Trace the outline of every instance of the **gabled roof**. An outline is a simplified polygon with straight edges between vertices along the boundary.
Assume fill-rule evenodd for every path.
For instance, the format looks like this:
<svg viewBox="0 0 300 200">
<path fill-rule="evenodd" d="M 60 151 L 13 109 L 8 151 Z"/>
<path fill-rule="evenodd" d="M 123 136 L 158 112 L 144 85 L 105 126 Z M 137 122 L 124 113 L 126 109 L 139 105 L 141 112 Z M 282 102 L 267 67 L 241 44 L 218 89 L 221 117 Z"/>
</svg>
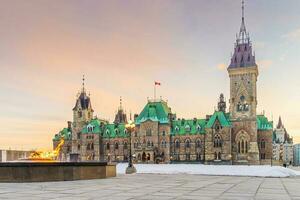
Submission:
<svg viewBox="0 0 300 200">
<path fill-rule="evenodd" d="M 216 119 L 217 120 L 220 122 L 221 126 L 226 127 L 230 127 L 231 125 L 230 119 L 229 117 L 229 113 L 225 113 L 221 111 L 215 111 L 214 113 L 209 119 L 206 125 L 206 128 L 212 128 L 215 123 Z"/>
<path fill-rule="evenodd" d="M 64 137 L 64 140 L 71 140 L 72 138 L 72 134 L 71 130 L 67 128 L 63 128 L 57 135 L 56 133 L 53 139 L 54 141 L 58 141 L 59 140 L 63 137 Z"/>
<path fill-rule="evenodd" d="M 105 121 L 97 119 L 93 119 L 82 129 L 82 133 L 85 134 L 98 134 L 104 137 L 105 138 L 112 138 L 127 137 L 127 135 L 125 132 L 125 125 L 124 123 L 116 124 L 109 124 Z M 90 129 L 88 129 L 88 127 L 93 127 Z M 101 125 L 102 122 L 102 127 Z"/>
<path fill-rule="evenodd" d="M 180 119 L 172 121 L 171 128 L 171 135 L 185 135 L 189 134 L 190 135 L 201 134 L 205 134 L 205 130 L 206 120 L 204 119 L 189 119 L 187 120 L 183 119 Z"/>
<path fill-rule="evenodd" d="M 269 121 L 268 118 L 263 115 L 257 115 L 257 129 L 260 130 L 273 130 L 273 121 Z"/>
<path fill-rule="evenodd" d="M 136 119 L 134 123 L 139 124 L 148 120 L 160 122 L 158 123 L 169 123 L 169 114 L 171 114 L 171 109 L 172 108 L 168 107 L 167 102 L 163 101 L 164 100 L 161 100 L 157 101 L 148 101 L 148 102 L 142 111 Z"/>
</svg>

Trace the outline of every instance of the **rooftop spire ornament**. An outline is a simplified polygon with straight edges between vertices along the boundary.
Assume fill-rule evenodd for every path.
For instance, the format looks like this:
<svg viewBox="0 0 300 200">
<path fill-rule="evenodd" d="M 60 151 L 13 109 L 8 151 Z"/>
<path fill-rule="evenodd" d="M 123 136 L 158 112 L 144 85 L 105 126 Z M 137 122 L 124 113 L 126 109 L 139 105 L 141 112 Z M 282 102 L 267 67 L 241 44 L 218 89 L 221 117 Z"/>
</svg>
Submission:
<svg viewBox="0 0 300 200">
<path fill-rule="evenodd" d="M 82 90 L 84 93 L 85 89 L 85 75 L 83 75 L 82 82 Z"/>
</svg>

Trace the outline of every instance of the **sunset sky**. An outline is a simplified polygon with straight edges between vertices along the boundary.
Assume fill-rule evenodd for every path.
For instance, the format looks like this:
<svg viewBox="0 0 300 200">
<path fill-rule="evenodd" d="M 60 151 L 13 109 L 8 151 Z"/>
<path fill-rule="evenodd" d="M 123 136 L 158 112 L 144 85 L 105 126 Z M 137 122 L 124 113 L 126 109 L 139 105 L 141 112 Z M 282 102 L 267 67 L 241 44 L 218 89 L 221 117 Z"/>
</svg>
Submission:
<svg viewBox="0 0 300 200">
<path fill-rule="evenodd" d="M 119 103 L 119 96 L 123 96 L 123 103 L 127 112 L 139 113 L 147 101 L 147 97 L 152 97 L 154 80 L 160 81 L 162 85 L 157 90 L 157 95 L 167 99 L 172 110 L 181 118 L 204 118 L 206 114 L 212 114 L 220 92 L 229 98 L 229 78 L 226 70 L 241 21 L 241 2 L 237 0 L 91 0 L 0 0 L 0 15 L 0 144 L 0 149 L 10 148 L 15 149 L 51 148 L 53 135 L 67 125 L 67 121 L 72 119 L 72 109 L 75 103 L 76 95 L 81 88 L 82 74 L 86 75 L 86 88 L 91 94 L 92 105 L 97 116 L 112 121 Z M 300 142 L 300 35 L 300 0 L 275 1 L 271 0 L 247 0 L 245 14 L 246 26 L 252 40 L 260 73 L 258 81 L 258 114 L 264 110 L 267 116 L 277 122 L 280 114 L 288 131 L 294 138 L 296 142 Z"/>
</svg>

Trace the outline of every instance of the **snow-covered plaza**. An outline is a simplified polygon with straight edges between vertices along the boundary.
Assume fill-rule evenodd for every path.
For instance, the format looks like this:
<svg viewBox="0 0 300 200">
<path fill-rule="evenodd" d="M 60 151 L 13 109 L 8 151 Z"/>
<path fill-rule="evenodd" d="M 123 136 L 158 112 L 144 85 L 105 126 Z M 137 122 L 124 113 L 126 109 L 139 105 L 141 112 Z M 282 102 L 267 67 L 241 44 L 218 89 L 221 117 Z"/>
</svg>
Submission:
<svg viewBox="0 0 300 200">
<path fill-rule="evenodd" d="M 277 167 L 257 166 L 224 166 L 188 165 L 184 164 L 172 165 L 135 165 L 138 171 L 138 174 L 125 175 L 124 171 L 127 165 L 120 163 L 117 167 L 118 173 L 117 177 L 105 179 L 76 181 L 60 182 L 26 183 L 0 183 L 0 199 L 28 199 L 32 200 L 39 199 L 70 199 L 74 200 L 79 199 L 103 199 L 107 200 L 114 199 L 119 200 L 166 199 L 242 199 L 300 199 L 300 178 L 298 175 L 300 171 Z M 203 175 L 204 174 L 215 174 L 219 172 L 219 176 Z"/>
</svg>

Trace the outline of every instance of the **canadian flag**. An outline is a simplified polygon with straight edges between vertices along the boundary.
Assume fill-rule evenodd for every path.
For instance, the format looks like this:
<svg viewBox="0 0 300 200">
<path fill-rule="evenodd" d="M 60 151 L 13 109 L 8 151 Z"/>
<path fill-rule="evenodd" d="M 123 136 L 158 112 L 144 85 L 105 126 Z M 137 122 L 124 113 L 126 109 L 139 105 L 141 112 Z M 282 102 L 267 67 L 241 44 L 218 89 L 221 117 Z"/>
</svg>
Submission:
<svg viewBox="0 0 300 200">
<path fill-rule="evenodd" d="M 155 85 L 159 85 L 160 87 L 161 83 L 156 81 L 155 81 Z"/>
</svg>

